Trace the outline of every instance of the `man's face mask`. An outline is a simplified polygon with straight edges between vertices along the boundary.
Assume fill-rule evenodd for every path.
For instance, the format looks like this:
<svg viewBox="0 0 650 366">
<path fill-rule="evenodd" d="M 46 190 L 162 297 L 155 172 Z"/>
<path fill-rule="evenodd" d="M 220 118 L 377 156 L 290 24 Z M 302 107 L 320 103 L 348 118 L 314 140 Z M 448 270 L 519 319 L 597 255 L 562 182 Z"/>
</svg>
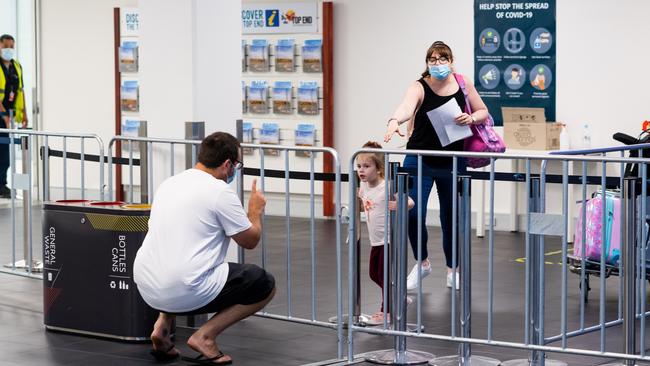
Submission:
<svg viewBox="0 0 650 366">
<path fill-rule="evenodd" d="M 15 49 L 13 48 L 2 48 L 0 51 L 0 57 L 5 60 L 8 61 L 12 60 L 14 58 L 15 54 Z"/>
</svg>

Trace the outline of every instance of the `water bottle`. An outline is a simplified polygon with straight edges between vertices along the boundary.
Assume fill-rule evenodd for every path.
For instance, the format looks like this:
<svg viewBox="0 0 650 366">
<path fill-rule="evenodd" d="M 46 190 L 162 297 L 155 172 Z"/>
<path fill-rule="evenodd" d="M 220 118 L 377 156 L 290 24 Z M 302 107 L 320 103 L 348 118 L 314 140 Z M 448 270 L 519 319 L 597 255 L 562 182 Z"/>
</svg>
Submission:
<svg viewBox="0 0 650 366">
<path fill-rule="evenodd" d="M 589 126 L 586 122 L 583 126 L 583 149 L 590 149 L 591 147 L 591 136 Z"/>
<path fill-rule="evenodd" d="M 570 138 L 566 128 L 566 124 L 562 124 L 562 126 L 560 136 L 560 150 L 569 150 L 570 148 Z"/>
</svg>

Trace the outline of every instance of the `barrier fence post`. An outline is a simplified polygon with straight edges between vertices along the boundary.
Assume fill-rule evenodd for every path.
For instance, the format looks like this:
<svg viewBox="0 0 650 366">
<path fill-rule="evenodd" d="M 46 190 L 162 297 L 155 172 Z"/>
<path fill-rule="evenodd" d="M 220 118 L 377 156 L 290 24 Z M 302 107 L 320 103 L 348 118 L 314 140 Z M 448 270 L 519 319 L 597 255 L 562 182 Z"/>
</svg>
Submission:
<svg viewBox="0 0 650 366">
<path fill-rule="evenodd" d="M 145 203 L 149 202 L 149 195 L 154 192 L 148 192 L 148 180 L 154 177 L 148 177 L 148 166 L 151 162 L 148 161 L 148 144 L 145 142 L 140 142 L 139 150 L 140 152 L 140 187 L 141 203 Z M 147 137 L 147 121 L 140 121 L 138 131 L 138 137 Z M 116 169 L 121 169 L 121 165 L 116 165 Z M 121 184 L 115 188 L 117 189 L 121 189 Z"/>
<path fill-rule="evenodd" d="M 622 202 L 624 206 L 622 209 L 624 220 L 624 230 L 623 237 L 626 239 L 621 243 L 622 257 L 623 279 L 624 283 L 623 290 L 623 331 L 624 353 L 630 355 L 636 354 L 635 350 L 636 342 L 636 331 L 635 327 L 636 315 L 636 310 L 635 306 L 636 302 L 636 244 L 636 201 L 637 195 L 636 188 L 637 178 L 631 177 L 624 179 L 624 183 L 622 187 Z M 623 360 L 623 362 L 610 363 L 605 366 L 621 365 L 626 366 L 632 366 L 636 364 L 634 360 Z M 642 218 L 641 223 L 645 222 L 645 218 Z M 646 250 L 642 244 L 641 250 Z M 645 263 L 643 263 L 641 268 L 645 268 Z M 640 281 L 645 281 L 644 275 Z M 645 197 L 640 198 L 645 200 Z"/>
<path fill-rule="evenodd" d="M 386 259 L 388 263 L 388 270 L 386 283 L 389 284 L 387 293 L 388 297 L 385 302 L 388 306 L 390 319 L 391 324 L 396 324 L 397 319 L 396 312 L 391 310 L 395 308 L 395 299 L 397 299 L 396 289 L 397 277 L 397 269 L 396 264 L 398 245 L 389 245 L 389 254 L 386 254 Z M 399 170 L 400 164 L 399 162 L 389 163 L 389 171 L 390 175 L 389 180 L 389 200 L 396 195 L 398 191 L 397 184 L 397 175 Z M 397 229 L 398 221 L 398 213 L 389 211 L 389 227 L 395 229 L 390 231 L 389 244 L 398 243 L 400 242 L 399 234 Z"/>
<path fill-rule="evenodd" d="M 205 136 L 205 122 L 185 122 L 185 140 L 202 140 Z M 200 315 L 186 316 L 187 327 L 196 328 L 201 326 L 209 319 L 208 314 L 202 314 Z M 185 168 L 190 169 L 193 167 L 196 154 L 194 152 L 196 147 L 193 145 L 185 145 Z M 244 198 L 243 193 L 243 175 L 239 174 L 241 180 L 241 191 L 238 189 L 242 203 Z M 240 259 L 242 264 L 244 261 L 243 254 Z M 240 183 L 238 178 L 237 183 L 239 189 Z M 242 248 L 238 246 L 238 251 L 241 252 Z"/>
<path fill-rule="evenodd" d="M 397 173 L 397 199 L 396 226 L 392 228 L 395 233 L 396 241 L 390 244 L 395 248 L 394 253 L 398 256 L 394 259 L 396 272 L 393 276 L 396 280 L 393 284 L 395 297 L 390 309 L 392 318 L 396 320 L 391 323 L 394 331 L 407 332 L 407 317 L 407 279 L 406 274 L 408 262 L 408 205 L 409 177 L 408 173 Z M 397 334 L 394 338 L 394 349 L 373 352 L 366 354 L 366 360 L 373 363 L 395 365 L 409 365 L 426 364 L 434 355 L 426 352 L 407 350 L 406 336 Z"/>
<path fill-rule="evenodd" d="M 626 205 L 624 214 L 626 225 L 624 225 L 626 239 L 623 243 L 624 294 L 623 299 L 624 339 L 625 353 L 629 355 L 635 354 L 636 335 L 635 330 L 636 311 L 635 310 L 635 290 L 636 248 L 635 241 L 636 225 L 636 179 L 632 178 L 626 178 L 623 190 L 623 197 Z M 634 360 L 625 360 L 624 365 L 628 366 L 635 365 Z M 640 222 L 644 222 L 645 218 L 644 219 Z"/>
<path fill-rule="evenodd" d="M 529 226 L 526 230 L 526 235 L 530 235 L 530 250 L 526 259 L 528 271 L 527 275 L 528 281 L 525 286 L 529 289 L 525 304 L 526 310 L 529 315 L 525 320 L 528 324 L 528 332 L 527 337 L 533 345 L 541 346 L 545 345 L 544 332 L 541 318 L 544 309 L 540 302 L 543 289 L 543 267 L 545 264 L 545 258 L 542 243 L 542 234 L 530 234 L 531 226 L 530 216 L 534 213 L 538 213 L 542 211 L 542 185 L 540 177 L 530 177 L 530 182 L 528 202 L 528 218 L 527 222 Z M 567 364 L 561 361 L 547 359 L 544 351 L 531 350 L 529 358 L 525 359 L 518 359 L 506 361 L 501 364 L 503 366 L 526 366 L 530 365 L 537 366 L 564 366 Z"/>
<path fill-rule="evenodd" d="M 360 230 L 361 225 L 360 216 L 360 205 L 357 198 L 356 204 L 352 205 L 354 208 L 353 216 L 348 218 L 350 224 L 352 224 L 352 220 L 354 220 L 354 237 L 349 232 L 348 237 L 348 245 L 354 245 L 356 254 L 356 257 L 354 263 L 354 270 L 352 273 L 355 289 L 352 293 L 351 291 L 353 308 L 351 309 L 352 313 L 352 321 L 354 325 L 365 326 L 370 317 L 370 316 L 361 312 L 361 289 L 360 278 L 361 264 L 360 253 L 361 249 Z M 356 182 L 353 188 L 358 190 L 360 182 L 359 177 L 352 171 L 349 177 L 349 182 Z M 348 325 L 348 314 L 342 314 L 342 321 L 344 325 Z M 338 316 L 332 316 L 327 320 L 332 323 L 338 323 Z"/>
<path fill-rule="evenodd" d="M 460 300 L 461 304 L 460 309 L 461 336 L 464 338 L 471 338 L 471 225 L 471 178 L 467 176 L 459 176 L 458 187 L 459 187 L 458 194 L 459 209 L 458 214 L 458 230 L 460 262 Z M 461 343 L 459 346 L 459 354 L 437 358 L 430 361 L 428 365 L 439 366 L 469 365 L 474 366 L 498 366 L 501 362 L 496 359 L 480 356 L 472 356 L 471 343 Z"/>
</svg>

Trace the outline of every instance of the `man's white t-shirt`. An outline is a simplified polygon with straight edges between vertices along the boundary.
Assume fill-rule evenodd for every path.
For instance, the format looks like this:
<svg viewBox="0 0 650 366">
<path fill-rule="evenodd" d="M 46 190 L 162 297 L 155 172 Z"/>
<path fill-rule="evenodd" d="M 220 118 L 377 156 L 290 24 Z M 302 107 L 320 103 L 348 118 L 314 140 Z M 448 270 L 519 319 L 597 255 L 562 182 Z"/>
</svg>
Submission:
<svg viewBox="0 0 650 366">
<path fill-rule="evenodd" d="M 189 169 L 164 181 L 156 192 L 151 211 L 148 232 L 136 256 L 134 266 L 134 280 L 143 299 L 153 308 L 172 313 L 186 312 L 200 308 L 215 299 L 225 284 L 228 276 L 228 264 L 225 259 L 231 236 L 250 228 L 251 224 L 237 195 L 223 180 L 217 179 L 208 173 L 197 169 Z"/>
<path fill-rule="evenodd" d="M 384 245 L 385 220 L 386 216 L 386 203 L 385 180 L 373 187 L 371 187 L 365 182 L 360 182 L 359 193 L 359 197 L 362 202 L 366 216 L 367 225 L 371 246 L 377 246 Z"/>
</svg>

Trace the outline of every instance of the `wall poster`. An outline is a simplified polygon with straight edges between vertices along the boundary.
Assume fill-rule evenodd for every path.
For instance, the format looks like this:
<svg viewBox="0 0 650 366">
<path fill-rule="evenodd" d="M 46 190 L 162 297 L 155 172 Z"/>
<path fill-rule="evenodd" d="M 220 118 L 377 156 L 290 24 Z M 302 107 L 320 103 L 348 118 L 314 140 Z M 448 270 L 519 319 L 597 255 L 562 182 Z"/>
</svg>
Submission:
<svg viewBox="0 0 650 366">
<path fill-rule="evenodd" d="M 502 125 L 501 107 L 540 107 L 545 109 L 546 120 L 556 121 L 556 87 L 557 83 L 556 66 L 556 0 L 531 1 L 474 0 L 475 40 L 475 84 L 478 91 L 498 126 Z"/>
</svg>

